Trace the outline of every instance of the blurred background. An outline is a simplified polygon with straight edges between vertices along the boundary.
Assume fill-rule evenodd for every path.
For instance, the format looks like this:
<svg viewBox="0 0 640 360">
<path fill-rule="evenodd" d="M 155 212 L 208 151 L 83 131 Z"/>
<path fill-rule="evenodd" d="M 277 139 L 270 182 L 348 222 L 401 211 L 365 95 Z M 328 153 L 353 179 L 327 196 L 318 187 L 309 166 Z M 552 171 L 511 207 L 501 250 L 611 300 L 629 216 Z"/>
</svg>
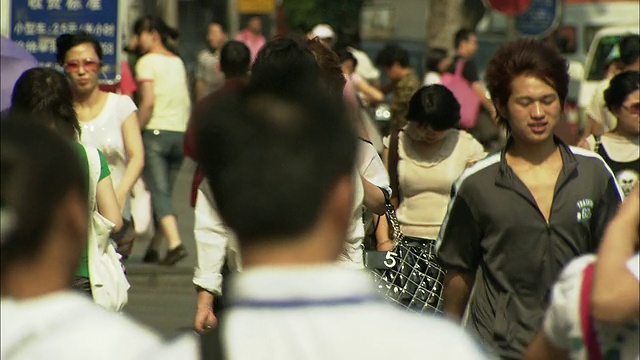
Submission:
<svg viewBox="0 0 640 360">
<path fill-rule="evenodd" d="M 604 77 L 605 64 L 621 33 L 638 32 L 639 20 L 639 2 L 635 0 L 107 0 L 52 1 L 48 0 L 2 0 L 2 34 L 22 44 L 46 65 L 51 65 L 55 46 L 50 45 L 56 34 L 83 24 L 93 24 L 93 34 L 102 36 L 101 41 L 113 50 L 111 71 L 106 71 L 105 82 L 117 82 L 119 71 L 118 63 L 123 56 L 123 49 L 130 36 L 132 24 L 139 16 L 149 14 L 160 16 L 180 31 L 179 50 L 192 80 L 198 52 L 206 47 L 207 24 L 212 21 L 222 24 L 231 38 L 237 34 L 251 17 L 260 16 L 262 20 L 262 32 L 266 38 L 290 32 L 308 33 L 315 24 L 326 23 L 334 28 L 338 44 L 343 36 L 360 39 L 359 47 L 373 57 L 388 42 L 398 43 L 410 51 L 411 64 L 420 79 L 424 74 L 424 60 L 428 48 L 438 47 L 453 50 L 453 36 L 459 28 L 475 29 L 478 35 L 479 49 L 474 59 L 482 76 L 484 67 L 497 48 L 507 40 L 523 36 L 542 38 L 557 46 L 571 64 L 572 85 L 566 111 L 567 127 L 562 137 L 571 144 L 570 136 L 576 136 L 584 122 L 584 108 L 592 96 L 595 83 Z M 108 33 L 105 29 L 102 25 L 109 25 Z M 67 6 L 55 7 L 63 2 Z M 73 8 L 68 7 L 74 3 L 78 5 Z"/>
<path fill-rule="evenodd" d="M 447 48 L 452 55 L 454 34 L 461 28 L 475 30 L 478 38 L 478 51 L 474 58 L 482 79 L 485 65 L 500 45 L 512 39 L 525 36 L 543 39 L 557 47 L 570 64 L 571 85 L 563 121 L 556 133 L 568 144 L 576 144 L 585 124 L 585 108 L 591 100 L 598 82 L 604 78 L 608 61 L 615 55 L 619 38 L 629 32 L 638 33 L 640 6 L 638 0 L 70 0 L 64 1 L 42 0 L 1 0 L 1 33 L 26 48 L 44 66 L 55 66 L 55 37 L 61 34 L 82 29 L 97 37 L 105 50 L 104 86 L 117 87 L 120 77 L 120 63 L 128 56 L 124 49 L 131 37 L 133 22 L 142 15 L 157 15 L 181 32 L 177 49 L 187 68 L 192 90 L 195 85 L 196 54 L 207 47 L 206 35 L 209 22 L 221 23 L 231 39 L 245 26 L 248 19 L 258 15 L 262 20 L 262 33 L 267 38 L 291 32 L 307 34 L 317 23 L 329 24 L 335 31 L 337 45 L 345 39 L 356 39 L 356 45 L 373 59 L 386 43 L 398 43 L 410 52 L 410 64 L 419 79 L 423 79 L 428 48 Z M 194 163 L 186 158 L 175 188 L 174 199 L 179 217 L 180 234 L 191 256 L 172 268 L 141 264 L 147 239 L 138 239 L 127 265 L 131 284 L 130 301 L 124 311 L 168 336 L 190 328 L 194 316 L 196 293 L 191 281 L 196 252 L 193 237 L 193 211 L 188 202 L 190 184 Z M 388 121 L 388 111 L 374 112 L 377 122 Z"/>
</svg>

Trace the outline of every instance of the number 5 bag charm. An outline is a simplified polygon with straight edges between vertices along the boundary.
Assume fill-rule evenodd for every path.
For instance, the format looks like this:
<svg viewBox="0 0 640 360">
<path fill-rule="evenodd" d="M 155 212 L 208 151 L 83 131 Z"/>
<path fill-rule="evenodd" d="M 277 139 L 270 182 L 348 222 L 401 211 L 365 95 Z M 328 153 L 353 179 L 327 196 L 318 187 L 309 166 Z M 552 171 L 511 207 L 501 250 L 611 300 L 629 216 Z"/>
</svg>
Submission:
<svg viewBox="0 0 640 360">
<path fill-rule="evenodd" d="M 392 233 L 393 251 L 365 251 L 365 266 L 372 271 L 378 291 L 391 301 L 406 308 L 411 311 L 422 313 L 442 313 L 442 290 L 445 273 L 435 255 L 435 239 L 424 239 L 406 236 L 402 234 L 396 214 L 387 192 L 383 190 L 385 196 L 387 220 Z"/>
</svg>

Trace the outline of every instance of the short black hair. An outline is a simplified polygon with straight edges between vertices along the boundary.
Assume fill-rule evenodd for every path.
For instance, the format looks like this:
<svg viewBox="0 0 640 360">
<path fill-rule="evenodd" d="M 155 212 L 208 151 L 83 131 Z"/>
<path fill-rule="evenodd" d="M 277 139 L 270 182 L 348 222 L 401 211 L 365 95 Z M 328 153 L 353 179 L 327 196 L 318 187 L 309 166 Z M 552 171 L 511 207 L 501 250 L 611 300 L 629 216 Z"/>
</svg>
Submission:
<svg viewBox="0 0 640 360">
<path fill-rule="evenodd" d="M 640 72 L 636 71 L 626 71 L 618 74 L 611 79 L 609 83 L 609 87 L 604 91 L 604 98 L 607 108 L 611 111 L 618 109 L 622 106 L 627 97 L 633 92 L 640 88 Z"/>
<path fill-rule="evenodd" d="M 376 65 L 383 67 L 391 67 L 394 63 L 398 63 L 401 67 L 405 67 L 405 68 L 409 66 L 409 55 L 408 51 L 399 45 L 395 44 L 388 44 L 376 55 Z"/>
<path fill-rule="evenodd" d="M 631 65 L 639 59 L 640 55 L 640 35 L 636 34 L 630 34 L 621 38 L 619 48 L 620 46 L 620 58 L 622 62 L 625 66 Z"/>
<path fill-rule="evenodd" d="M 80 138 L 81 128 L 73 104 L 73 97 L 69 82 L 62 73 L 50 68 L 33 68 L 24 72 L 17 81 L 13 89 L 10 111 L 25 114 L 33 114 L 49 127 L 56 129 L 63 137 L 69 140 L 76 140 Z"/>
<path fill-rule="evenodd" d="M 179 31 L 166 24 L 166 22 L 161 18 L 147 15 L 137 19 L 133 26 L 134 33 L 139 36 L 144 31 L 148 32 L 155 31 L 159 34 L 162 44 L 170 51 L 177 54 L 177 50 L 172 42 L 179 37 Z"/>
<path fill-rule="evenodd" d="M 227 42 L 221 49 L 220 58 L 220 63 L 221 69 L 227 79 L 237 77 L 246 76 L 249 70 L 251 59 L 251 53 L 247 46 L 241 42 L 232 40 Z"/>
<path fill-rule="evenodd" d="M 207 25 L 206 29 L 208 32 L 209 27 L 213 25 L 217 25 L 220 26 L 221 30 L 226 33 L 227 30 L 225 25 L 223 22 L 216 20 L 211 20 Z"/>
<path fill-rule="evenodd" d="M 1 262 L 2 273 L 13 264 L 31 260 L 40 254 L 44 247 L 47 234 L 51 227 L 54 216 L 64 198 L 72 191 L 77 191 L 82 201 L 88 201 L 88 187 L 87 174 L 76 151 L 72 147 L 72 143 L 66 140 L 28 115 L 12 113 L 0 123 L 1 173 L 0 201 L 3 214 L 10 214 L 11 224 L 6 224 L 3 217 Z"/>
<path fill-rule="evenodd" d="M 314 56 L 306 45 L 304 37 L 294 34 L 286 36 L 279 36 L 267 42 L 258 53 L 252 66 L 250 80 L 251 86 L 262 90 L 281 93 L 296 92 L 299 87 L 303 87 L 309 84 L 317 84 L 320 80 L 320 69 Z"/>
<path fill-rule="evenodd" d="M 340 49 L 336 50 L 336 54 L 337 54 L 341 64 L 346 61 L 352 61 L 354 65 L 354 68 L 356 68 L 358 64 L 358 62 L 354 55 L 349 51 L 345 48 Z"/>
<path fill-rule="evenodd" d="M 314 225 L 329 193 L 342 176 L 351 176 L 355 166 L 356 140 L 355 130 L 347 118 L 343 102 L 319 88 L 314 90 L 313 84 L 307 84 L 308 88 L 295 93 L 282 94 L 249 88 L 233 92 L 228 92 L 216 99 L 210 111 L 216 118 L 210 117 L 200 123 L 197 139 L 201 165 L 206 175 L 222 218 L 237 235 L 242 247 L 277 238 L 289 238 L 302 234 Z"/>
<path fill-rule="evenodd" d="M 459 49 L 458 48 L 463 41 L 468 41 L 472 35 L 476 35 L 475 31 L 463 28 L 457 31 L 454 38 L 454 45 L 455 49 Z"/>
<path fill-rule="evenodd" d="M 501 107 L 506 109 L 509 99 L 512 94 L 512 83 L 515 78 L 522 75 L 531 76 L 543 81 L 554 89 L 558 95 L 561 105 L 563 107 L 569 91 L 569 83 L 568 62 L 559 52 L 557 48 L 551 46 L 543 41 L 530 38 L 523 38 L 505 44 L 499 48 L 487 64 L 486 69 L 485 81 L 493 102 L 497 109 Z M 497 115 L 497 123 L 505 127 L 507 134 L 511 132 L 509 119 L 505 118 L 506 114 L 502 114 L 498 110 Z"/>
<path fill-rule="evenodd" d="M 424 86 L 417 90 L 411 98 L 409 102 L 409 108 L 406 117 L 407 120 L 430 126 L 434 131 L 442 131 L 458 127 L 460 119 L 460 105 L 452 92 L 444 86 L 437 84 L 428 86 Z"/>
<path fill-rule="evenodd" d="M 438 68 L 440 62 L 448 56 L 447 50 L 442 48 L 430 48 L 427 53 L 427 56 L 425 62 L 425 70 L 435 72 L 440 72 Z"/>
<path fill-rule="evenodd" d="M 72 48 L 78 45 L 88 43 L 92 45 L 97 55 L 100 62 L 102 63 L 104 59 L 103 50 L 98 40 L 93 36 L 83 31 L 79 31 L 72 34 L 64 34 L 59 36 L 56 40 L 56 45 L 57 49 L 56 60 L 58 64 L 63 65 L 67 52 Z"/>
</svg>

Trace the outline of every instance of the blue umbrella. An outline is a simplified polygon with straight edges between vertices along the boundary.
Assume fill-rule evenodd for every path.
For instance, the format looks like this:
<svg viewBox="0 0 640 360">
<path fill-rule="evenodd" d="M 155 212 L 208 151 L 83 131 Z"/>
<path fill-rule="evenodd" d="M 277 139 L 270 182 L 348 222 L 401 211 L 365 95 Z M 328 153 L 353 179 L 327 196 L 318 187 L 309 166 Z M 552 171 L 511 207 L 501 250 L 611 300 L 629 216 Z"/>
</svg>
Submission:
<svg viewBox="0 0 640 360">
<path fill-rule="evenodd" d="M 0 110 L 4 110 L 10 106 L 13 88 L 17 80 L 22 74 L 26 70 L 39 66 L 38 61 L 24 48 L 4 36 L 0 36 L 0 77 L 2 80 L 0 90 Z"/>
</svg>

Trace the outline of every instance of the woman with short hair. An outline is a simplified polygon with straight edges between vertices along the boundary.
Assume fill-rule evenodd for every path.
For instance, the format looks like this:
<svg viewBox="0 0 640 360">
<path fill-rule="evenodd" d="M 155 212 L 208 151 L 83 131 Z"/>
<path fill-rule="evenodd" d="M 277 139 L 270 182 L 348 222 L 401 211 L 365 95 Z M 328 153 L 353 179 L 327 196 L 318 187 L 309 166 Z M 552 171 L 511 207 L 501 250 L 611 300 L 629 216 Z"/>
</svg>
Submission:
<svg viewBox="0 0 640 360">
<path fill-rule="evenodd" d="M 600 136 L 591 135 L 587 140 L 590 149 L 602 157 L 614 173 L 619 184 L 626 196 L 630 193 L 634 185 L 638 183 L 640 169 L 640 71 L 627 71 L 617 75 L 611 79 L 609 87 L 604 93 L 604 99 L 607 107 L 617 119 L 616 126 L 613 130 Z"/>
</svg>

